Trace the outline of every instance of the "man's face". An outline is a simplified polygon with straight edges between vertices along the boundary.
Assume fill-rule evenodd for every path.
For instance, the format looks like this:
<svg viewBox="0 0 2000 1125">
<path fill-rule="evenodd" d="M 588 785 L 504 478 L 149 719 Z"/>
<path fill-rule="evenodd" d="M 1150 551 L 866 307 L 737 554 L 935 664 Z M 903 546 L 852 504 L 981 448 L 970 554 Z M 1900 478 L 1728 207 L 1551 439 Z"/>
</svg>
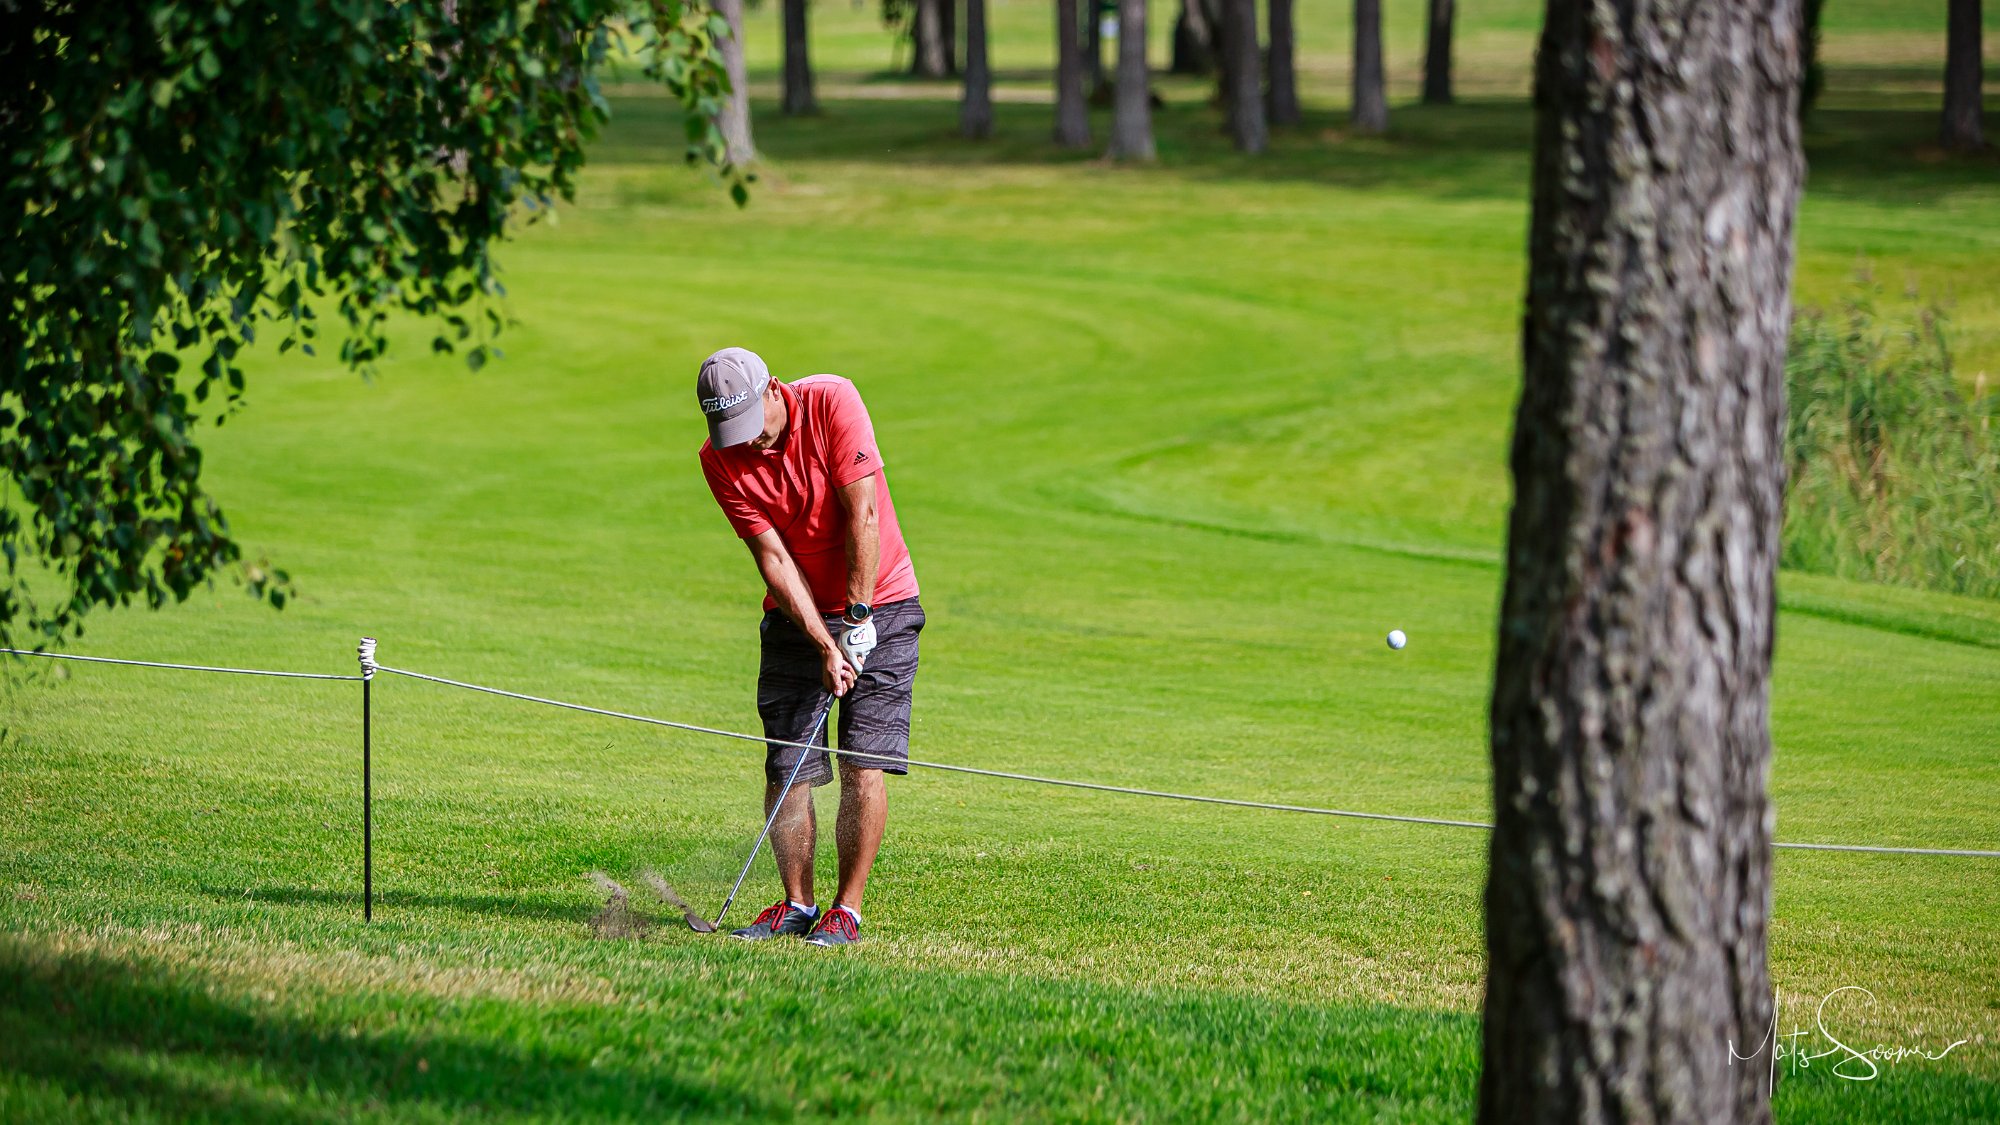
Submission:
<svg viewBox="0 0 2000 1125">
<path fill-rule="evenodd" d="M 761 451 L 771 449 L 783 434 L 787 420 L 787 414 L 780 386 L 776 379 L 772 379 L 763 398 L 764 424 L 762 432 L 748 443 L 753 448 Z"/>
</svg>

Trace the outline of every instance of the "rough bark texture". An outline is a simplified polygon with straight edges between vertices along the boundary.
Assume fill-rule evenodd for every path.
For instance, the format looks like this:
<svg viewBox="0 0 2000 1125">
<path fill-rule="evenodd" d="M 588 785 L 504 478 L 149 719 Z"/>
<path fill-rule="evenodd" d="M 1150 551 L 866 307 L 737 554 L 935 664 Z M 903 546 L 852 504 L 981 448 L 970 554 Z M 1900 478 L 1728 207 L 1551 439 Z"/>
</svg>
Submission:
<svg viewBox="0 0 2000 1125">
<path fill-rule="evenodd" d="M 1269 0 L 1269 38 L 1266 104 L 1269 124 L 1273 126 L 1287 126 L 1299 124 L 1301 113 L 1297 89 L 1295 61 L 1294 0 Z"/>
<path fill-rule="evenodd" d="M 944 7 L 948 0 L 916 0 L 912 18 L 912 47 L 911 72 L 914 76 L 928 78 L 943 78 L 948 76 L 949 68 L 944 17 Z"/>
<path fill-rule="evenodd" d="M 991 96 L 991 80 L 986 20 L 986 0 L 966 0 L 967 21 L 967 56 L 963 93 L 960 111 L 960 126 L 962 135 L 969 139 L 984 139 L 991 135 L 993 128 L 993 110 Z"/>
<path fill-rule="evenodd" d="M 1151 117 L 1149 75 L 1147 60 L 1147 0 L 1119 0 L 1119 23 L 1115 102 L 1111 139 L 1107 155 L 1114 159 L 1151 161 L 1156 157 Z"/>
<path fill-rule="evenodd" d="M 1250 153 L 1263 153 L 1268 140 L 1261 86 L 1256 0 L 1224 0 L 1225 102 L 1231 135 L 1237 150 Z"/>
<path fill-rule="evenodd" d="M 782 111 L 787 116 L 811 115 L 818 113 L 809 48 L 807 0 L 783 0 L 784 59 L 784 83 Z"/>
<path fill-rule="evenodd" d="M 1171 70 L 1173 74 L 1206 75 L 1214 68 L 1217 49 L 1216 25 L 1201 0 L 1181 0 L 1173 32 Z"/>
<path fill-rule="evenodd" d="M 1071 149 L 1087 148 L 1091 143 L 1091 135 L 1085 98 L 1080 39 L 1079 0 L 1056 0 L 1057 43 L 1055 144 Z"/>
<path fill-rule="evenodd" d="M 1354 19 L 1351 122 L 1358 131 L 1369 133 L 1385 132 L 1388 125 L 1382 49 L 1380 0 L 1355 0 L 1353 11 Z"/>
<path fill-rule="evenodd" d="M 1942 142 L 1947 149 L 1970 152 L 1983 146 L 1982 107 L 1982 0 L 1950 0 L 1942 130 Z"/>
<path fill-rule="evenodd" d="M 727 158 L 732 164 L 743 165 L 754 161 L 756 155 L 752 138 L 743 45 L 743 0 L 716 0 L 715 9 L 727 22 L 730 32 L 720 45 L 730 90 L 719 115 L 718 124 L 727 148 Z"/>
<path fill-rule="evenodd" d="M 1511 452 L 1515 485 L 1491 718 L 1495 818 L 1486 901 L 1488 961 L 1480 1119 L 1486 1122 L 1767 1122 L 1772 1006 L 1765 937 L 1771 901 L 1768 694 L 1783 485 L 1783 363 L 1790 309 L 1794 219 L 1802 171 L 1797 114 L 1799 0 L 1550 0 L 1538 58 L 1529 283 L 1523 334 L 1525 379 Z"/>
<path fill-rule="evenodd" d="M 1450 104 L 1453 100 L 1451 68 L 1455 0 L 1428 0 L 1427 40 L 1422 101 L 1426 104 Z"/>
</svg>

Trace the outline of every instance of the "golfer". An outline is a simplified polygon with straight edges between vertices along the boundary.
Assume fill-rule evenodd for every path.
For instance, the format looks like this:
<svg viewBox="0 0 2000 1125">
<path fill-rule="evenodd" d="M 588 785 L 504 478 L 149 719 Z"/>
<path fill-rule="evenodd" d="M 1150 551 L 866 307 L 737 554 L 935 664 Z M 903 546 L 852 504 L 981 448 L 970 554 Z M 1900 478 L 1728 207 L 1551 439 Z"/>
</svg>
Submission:
<svg viewBox="0 0 2000 1125">
<path fill-rule="evenodd" d="M 853 382 L 831 374 L 812 375 L 787 384 L 773 378 L 761 357 L 733 346 L 714 353 L 700 365 L 696 392 L 711 435 L 698 453 L 710 490 L 737 534 L 747 543 L 765 585 L 757 702 L 766 738 L 802 743 L 820 729 L 815 746 L 826 746 L 819 716 L 839 696 L 838 746 L 870 756 L 838 759 L 841 794 L 836 826 L 839 884 L 831 908 L 819 909 L 813 885 L 816 820 L 811 791 L 834 777 L 827 751 L 774 745 L 767 747 L 765 809 L 768 818 L 801 753 L 810 755 L 772 824 L 770 839 L 785 895 L 733 936 L 753 940 L 796 934 L 813 944 L 836 947 L 859 940 L 864 887 L 884 833 L 887 800 L 884 774 L 906 774 L 913 684 L 924 617 L 912 563 L 899 528 L 870 418 Z"/>
</svg>

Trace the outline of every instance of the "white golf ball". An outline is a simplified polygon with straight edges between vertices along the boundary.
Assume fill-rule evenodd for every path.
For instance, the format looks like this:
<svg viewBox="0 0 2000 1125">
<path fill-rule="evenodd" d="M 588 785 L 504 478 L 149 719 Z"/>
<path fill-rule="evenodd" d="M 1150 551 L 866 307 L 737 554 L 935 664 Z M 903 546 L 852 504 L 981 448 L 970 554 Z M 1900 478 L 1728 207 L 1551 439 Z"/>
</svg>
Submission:
<svg viewBox="0 0 2000 1125">
<path fill-rule="evenodd" d="M 1404 648 L 1407 642 L 1407 637 L 1401 629 L 1392 629 L 1387 636 L 1387 644 L 1391 649 L 1400 650 Z"/>
</svg>

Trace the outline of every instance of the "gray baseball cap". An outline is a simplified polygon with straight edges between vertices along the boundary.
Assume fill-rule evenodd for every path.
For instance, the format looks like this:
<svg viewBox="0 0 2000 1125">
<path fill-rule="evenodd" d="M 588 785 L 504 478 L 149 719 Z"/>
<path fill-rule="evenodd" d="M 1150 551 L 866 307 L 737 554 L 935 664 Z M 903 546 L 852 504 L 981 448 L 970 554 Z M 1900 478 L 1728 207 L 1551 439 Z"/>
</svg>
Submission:
<svg viewBox="0 0 2000 1125">
<path fill-rule="evenodd" d="M 741 347 L 729 347 L 713 353 L 702 362 L 697 379 L 697 398 L 708 423 L 712 447 L 720 449 L 748 442 L 762 433 L 764 422 L 762 400 L 771 378 L 766 364 L 757 354 Z"/>
</svg>

